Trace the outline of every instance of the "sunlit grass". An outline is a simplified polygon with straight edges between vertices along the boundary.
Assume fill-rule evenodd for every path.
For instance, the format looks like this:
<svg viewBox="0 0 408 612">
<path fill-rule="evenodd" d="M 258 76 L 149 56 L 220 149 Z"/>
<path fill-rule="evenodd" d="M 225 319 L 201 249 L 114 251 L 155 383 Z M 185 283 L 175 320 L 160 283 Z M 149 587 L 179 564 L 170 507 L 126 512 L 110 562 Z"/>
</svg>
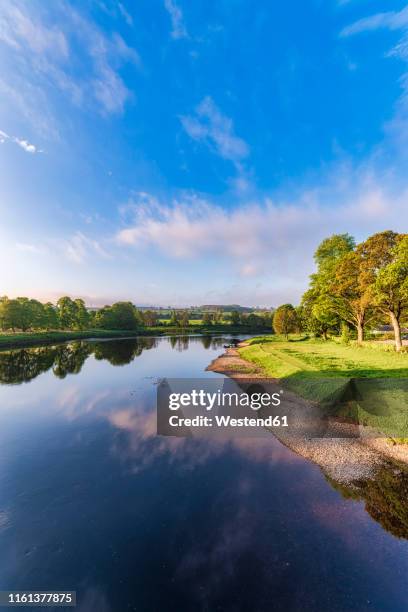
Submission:
<svg viewBox="0 0 408 612">
<path fill-rule="evenodd" d="M 332 341 L 312 340 L 297 338 L 287 341 L 283 338 L 278 336 L 253 338 L 246 347 L 240 349 L 241 356 L 263 367 L 269 377 L 281 378 L 304 372 L 315 372 L 317 376 L 374 377 L 408 377 L 408 355 L 377 350 L 369 346 L 359 347 L 355 345 L 344 345 Z"/>
<path fill-rule="evenodd" d="M 307 399 L 321 403 L 327 409 L 327 413 L 349 418 L 355 422 L 375 428 L 391 438 L 404 439 L 408 436 L 408 355 L 381 351 L 369 346 L 344 345 L 337 342 L 295 338 L 288 341 L 281 337 L 256 337 L 238 351 L 243 358 L 261 367 L 268 377 L 279 379 L 284 387 Z"/>
</svg>

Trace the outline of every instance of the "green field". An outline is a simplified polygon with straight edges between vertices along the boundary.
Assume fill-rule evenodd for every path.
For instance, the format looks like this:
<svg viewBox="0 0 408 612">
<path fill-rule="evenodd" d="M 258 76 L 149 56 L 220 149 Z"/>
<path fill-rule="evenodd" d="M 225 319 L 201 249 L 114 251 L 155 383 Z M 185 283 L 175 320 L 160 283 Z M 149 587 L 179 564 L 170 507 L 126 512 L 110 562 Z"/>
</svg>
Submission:
<svg viewBox="0 0 408 612">
<path fill-rule="evenodd" d="M 307 399 L 318 402 L 328 414 L 345 417 L 351 417 L 353 421 L 372 426 L 393 439 L 408 438 L 408 354 L 391 352 L 379 349 L 377 345 L 360 347 L 341 344 L 332 341 L 314 340 L 303 338 L 289 340 L 276 336 L 253 338 L 247 346 L 239 349 L 240 355 L 245 359 L 261 367 L 268 377 L 279 379 L 284 387 Z"/>
<path fill-rule="evenodd" d="M 202 319 L 190 319 L 189 322 L 189 326 L 199 325 L 203 325 L 203 323 Z M 165 319 L 159 319 L 160 323 L 164 325 L 170 325 L 171 319 L 169 318 Z M 225 323 L 226 326 L 229 323 Z"/>
<path fill-rule="evenodd" d="M 376 345 L 360 347 L 352 344 L 347 345 L 330 341 L 302 338 L 286 340 L 279 336 L 269 336 L 253 338 L 246 347 L 239 350 L 242 357 L 259 365 L 263 368 L 268 376 L 275 378 L 284 378 L 301 373 L 306 376 L 331 377 L 368 377 L 372 378 L 385 377 L 408 377 L 408 354 L 400 353 L 377 349 Z"/>
</svg>

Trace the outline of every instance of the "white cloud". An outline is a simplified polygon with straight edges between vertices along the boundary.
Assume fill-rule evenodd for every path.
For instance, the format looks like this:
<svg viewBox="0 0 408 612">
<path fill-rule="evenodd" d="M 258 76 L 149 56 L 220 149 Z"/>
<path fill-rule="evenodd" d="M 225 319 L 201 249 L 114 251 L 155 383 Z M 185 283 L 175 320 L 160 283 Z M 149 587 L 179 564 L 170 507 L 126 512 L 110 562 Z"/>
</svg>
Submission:
<svg viewBox="0 0 408 612">
<path fill-rule="evenodd" d="M 77 106 L 91 106 L 103 114 L 122 113 L 126 102 L 132 97 L 119 71 L 125 61 L 139 66 L 140 59 L 136 50 L 128 46 L 121 36 L 114 33 L 108 36 L 93 22 L 63 1 L 56 0 L 51 11 L 46 3 L 36 6 L 22 0 L 3 0 L 0 4 L 0 51 L 7 60 L 7 69 L 2 71 L 0 87 L 11 107 L 17 103 L 20 109 L 39 131 L 44 129 L 42 116 L 51 114 L 53 90 L 57 89 Z M 72 67 L 75 63 L 82 66 L 81 75 L 72 76 Z M 121 4 L 119 10 L 128 22 L 131 18 Z"/>
<path fill-rule="evenodd" d="M 27 141 L 26 139 L 21 139 L 17 137 L 11 136 L 4 132 L 0 130 L 0 143 L 2 144 L 8 141 L 14 142 L 16 144 L 20 147 L 25 151 L 32 154 L 37 153 L 42 153 L 43 151 Z"/>
<path fill-rule="evenodd" d="M 126 212 L 133 211 L 133 220 L 120 230 L 115 238 L 121 246 L 158 251 L 167 257 L 183 260 L 205 260 L 210 258 L 229 263 L 232 270 L 247 278 L 268 274 L 274 277 L 277 284 L 285 284 L 285 277 L 292 286 L 299 282 L 303 285 L 313 268 L 313 253 L 319 241 L 331 234 L 349 232 L 359 240 L 375 232 L 390 228 L 399 231 L 408 231 L 408 219 L 405 214 L 408 204 L 408 190 L 397 195 L 389 195 L 371 181 L 367 179 L 354 194 L 348 188 L 339 194 L 344 203 L 333 206 L 333 191 L 327 192 L 327 202 L 325 192 L 305 193 L 299 201 L 289 204 L 266 199 L 230 210 L 219 207 L 207 201 L 192 197 L 165 205 L 148 198 L 147 194 L 141 194 L 140 201 L 136 196 L 131 207 Z"/>
<path fill-rule="evenodd" d="M 187 38 L 188 34 L 185 26 L 183 20 L 183 15 L 182 11 L 178 5 L 172 0 L 164 0 L 164 5 L 170 16 L 172 28 L 171 35 L 174 39 Z"/>
<path fill-rule="evenodd" d="M 232 120 L 221 112 L 210 96 L 206 96 L 196 108 L 194 116 L 181 116 L 180 120 L 187 134 L 194 140 L 204 142 L 220 156 L 237 164 L 249 155 L 249 148 L 246 142 L 241 138 L 235 135 L 234 128 Z"/>
<path fill-rule="evenodd" d="M 111 113 L 122 112 L 126 101 L 129 97 L 130 93 L 120 77 L 108 66 L 103 66 L 100 70 L 98 77 L 93 80 L 92 84 L 95 97 L 100 104 L 105 113 Z"/>
<path fill-rule="evenodd" d="M 90 238 L 86 236 L 81 232 L 77 231 L 70 239 L 61 242 L 63 253 L 67 259 L 74 263 L 79 264 L 83 263 L 90 255 L 96 255 L 105 259 L 109 259 L 110 255 L 106 251 L 101 245 L 99 241 Z"/>
<path fill-rule="evenodd" d="M 29 153 L 34 153 L 39 152 L 36 147 L 36 146 L 30 143 L 26 140 L 24 139 L 20 139 L 16 138 L 15 140 L 16 144 Z"/>
<path fill-rule="evenodd" d="M 67 40 L 63 32 L 55 26 L 46 26 L 36 19 L 29 13 L 24 11 L 24 4 L 19 5 L 15 2 L 10 3 L 6 0 L 1 3 L 0 20 L 0 40 L 11 46 L 15 49 L 21 49 L 27 46 L 33 53 L 41 55 L 47 53 L 57 54 L 66 58 L 69 53 Z"/>
</svg>

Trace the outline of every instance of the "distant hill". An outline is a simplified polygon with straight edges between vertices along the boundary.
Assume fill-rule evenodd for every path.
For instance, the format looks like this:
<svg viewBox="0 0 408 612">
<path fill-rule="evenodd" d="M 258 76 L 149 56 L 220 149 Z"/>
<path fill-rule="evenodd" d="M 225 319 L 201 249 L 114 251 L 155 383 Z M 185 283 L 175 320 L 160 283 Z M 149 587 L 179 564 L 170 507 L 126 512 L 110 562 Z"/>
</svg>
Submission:
<svg viewBox="0 0 408 612">
<path fill-rule="evenodd" d="M 237 311 L 241 313 L 249 313 L 253 312 L 257 310 L 257 308 L 251 307 L 247 307 L 236 304 L 225 305 L 216 304 L 212 305 L 204 305 L 197 307 L 198 310 L 207 311 L 217 311 L 215 310 L 226 312 Z M 265 309 L 260 309 L 263 310 Z"/>
<path fill-rule="evenodd" d="M 228 312 L 236 311 L 240 313 L 248 314 L 254 312 L 274 311 L 274 308 L 264 308 L 248 307 L 235 304 L 207 304 L 205 305 L 197 306 L 175 307 L 171 306 L 165 307 L 140 305 L 136 305 L 137 308 L 142 311 L 151 310 L 164 314 L 168 314 L 175 310 L 175 311 L 188 310 L 191 312 L 201 313 L 206 311 L 211 312 L 219 311 Z"/>
</svg>

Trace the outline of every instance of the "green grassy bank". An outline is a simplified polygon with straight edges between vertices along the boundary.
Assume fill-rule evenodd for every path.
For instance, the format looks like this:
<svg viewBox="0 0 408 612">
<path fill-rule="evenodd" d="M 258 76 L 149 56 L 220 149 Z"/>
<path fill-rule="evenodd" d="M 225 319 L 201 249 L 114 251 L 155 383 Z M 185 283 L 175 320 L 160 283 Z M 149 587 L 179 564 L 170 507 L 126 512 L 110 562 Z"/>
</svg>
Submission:
<svg viewBox="0 0 408 612">
<path fill-rule="evenodd" d="M 384 377 L 408 377 L 408 355 L 379 349 L 375 344 L 366 343 L 364 347 L 359 347 L 354 344 L 342 344 L 332 341 L 310 339 L 302 337 L 286 340 L 280 336 L 269 336 L 250 339 L 248 346 L 239 350 L 242 357 L 259 365 L 264 369 L 268 376 L 276 378 L 285 378 L 297 375 L 325 377 L 369 377 L 373 378 Z"/>
<path fill-rule="evenodd" d="M 247 346 L 238 350 L 244 359 L 261 367 L 268 377 L 279 379 L 284 387 L 307 399 L 319 402 L 327 413 L 343 417 L 350 417 L 354 421 L 374 427 L 393 438 L 408 438 L 408 354 L 380 350 L 377 345 L 368 343 L 362 347 L 340 344 L 335 342 L 302 338 L 293 339 L 288 341 L 278 336 L 253 338 Z"/>
</svg>

